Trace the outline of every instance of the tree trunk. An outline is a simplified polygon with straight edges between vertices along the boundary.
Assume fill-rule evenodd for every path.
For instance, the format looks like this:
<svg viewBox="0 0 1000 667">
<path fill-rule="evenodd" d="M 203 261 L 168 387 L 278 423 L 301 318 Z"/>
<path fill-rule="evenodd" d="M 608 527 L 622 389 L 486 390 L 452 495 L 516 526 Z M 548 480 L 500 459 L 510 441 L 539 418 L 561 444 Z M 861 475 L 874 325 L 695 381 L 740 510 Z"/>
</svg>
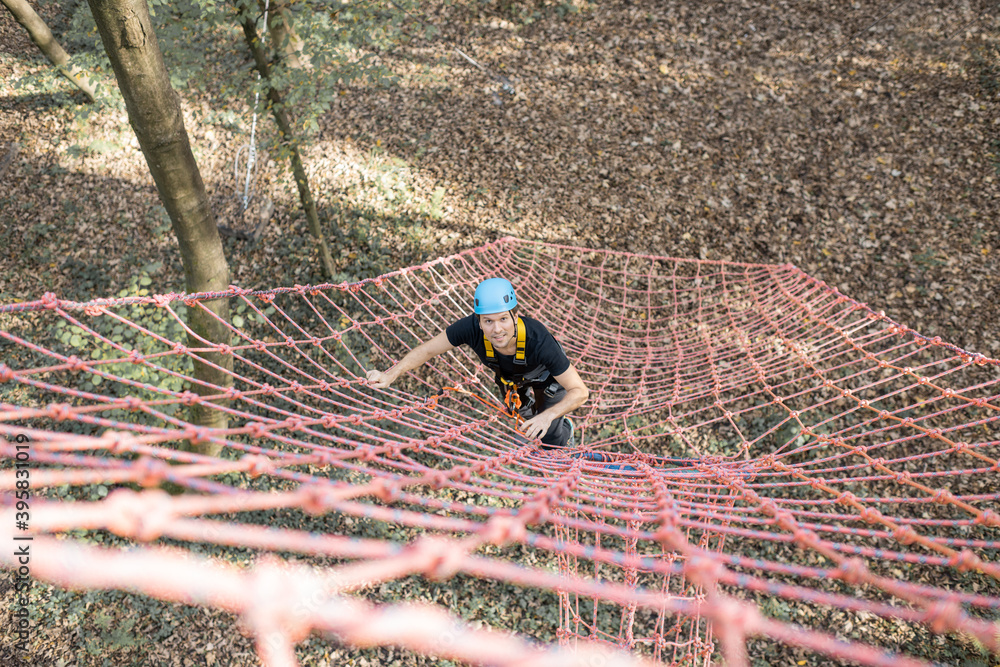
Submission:
<svg viewBox="0 0 1000 667">
<path fill-rule="evenodd" d="M 127 107 L 128 115 L 179 243 L 188 293 L 228 290 L 229 271 L 217 227 L 183 121 L 179 97 L 172 87 L 150 19 L 146 0 L 88 0 Z M 213 299 L 190 308 L 188 322 L 193 333 L 189 335 L 189 347 L 206 348 L 205 340 L 218 344 L 229 344 L 229 331 L 223 323 L 229 320 L 229 299 Z M 232 356 L 214 352 L 200 352 L 194 355 L 193 391 L 200 395 L 216 395 L 232 384 Z M 225 401 L 218 399 L 212 402 L 195 403 L 189 421 L 200 425 L 222 428 L 227 426 L 227 414 L 211 404 L 225 405 Z M 218 447 L 195 446 L 195 450 L 216 454 Z"/>
<path fill-rule="evenodd" d="M 55 38 L 46 24 L 37 14 L 26 0 L 0 0 L 15 18 L 25 29 L 34 43 L 57 69 L 64 76 L 86 95 L 91 103 L 95 101 L 95 92 L 89 81 L 89 75 L 75 66 L 70 61 L 70 57 Z"/>
<path fill-rule="evenodd" d="M 286 67 L 297 70 L 310 70 L 312 65 L 304 51 L 304 43 L 295 30 L 294 24 L 288 0 L 268 0 L 268 29 L 273 47 Z M 258 0 L 261 10 L 265 7 L 262 1 Z"/>
<path fill-rule="evenodd" d="M 288 142 L 290 150 L 293 174 L 300 196 L 300 201 L 306 214 L 309 230 L 317 240 L 324 272 L 327 278 L 332 278 L 334 274 L 333 260 L 320 223 L 316 206 L 311 191 L 291 121 L 286 111 L 280 94 L 270 82 L 270 66 L 257 34 L 256 27 L 250 16 L 245 13 L 240 17 L 246 41 L 251 51 L 257 68 L 267 88 L 267 94 L 272 112 L 283 140 Z"/>
</svg>

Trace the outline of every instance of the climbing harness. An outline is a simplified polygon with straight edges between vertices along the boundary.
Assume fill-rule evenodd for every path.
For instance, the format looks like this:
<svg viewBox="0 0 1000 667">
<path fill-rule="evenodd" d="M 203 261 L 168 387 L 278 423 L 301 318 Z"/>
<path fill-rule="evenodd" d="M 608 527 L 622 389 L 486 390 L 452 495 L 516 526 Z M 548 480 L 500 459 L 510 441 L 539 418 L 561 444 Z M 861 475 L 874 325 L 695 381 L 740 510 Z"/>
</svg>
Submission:
<svg viewBox="0 0 1000 667">
<path fill-rule="evenodd" d="M 486 365 L 494 370 L 497 378 L 502 385 L 505 405 L 515 413 L 523 406 L 519 393 L 519 389 L 524 380 L 525 372 L 515 373 L 514 379 L 509 379 L 503 376 L 500 371 L 500 366 L 493 347 L 484 331 L 483 338 L 487 358 Z M 526 349 L 526 328 L 522 319 L 517 316 L 515 325 L 516 333 L 516 351 L 514 357 L 514 366 L 526 367 L 525 353 Z"/>
</svg>

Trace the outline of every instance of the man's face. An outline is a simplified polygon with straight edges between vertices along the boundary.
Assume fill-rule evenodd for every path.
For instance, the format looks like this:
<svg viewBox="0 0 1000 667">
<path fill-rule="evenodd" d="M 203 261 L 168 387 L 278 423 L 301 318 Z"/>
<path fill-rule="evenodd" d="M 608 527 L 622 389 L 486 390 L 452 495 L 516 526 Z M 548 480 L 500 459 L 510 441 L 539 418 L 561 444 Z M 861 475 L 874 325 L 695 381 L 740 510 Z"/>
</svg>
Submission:
<svg viewBox="0 0 1000 667">
<path fill-rule="evenodd" d="M 502 349 L 506 347 L 513 339 L 515 334 L 515 324 L 509 312 L 503 312 L 503 313 L 479 315 L 480 325 L 487 338 L 494 347 Z"/>
</svg>

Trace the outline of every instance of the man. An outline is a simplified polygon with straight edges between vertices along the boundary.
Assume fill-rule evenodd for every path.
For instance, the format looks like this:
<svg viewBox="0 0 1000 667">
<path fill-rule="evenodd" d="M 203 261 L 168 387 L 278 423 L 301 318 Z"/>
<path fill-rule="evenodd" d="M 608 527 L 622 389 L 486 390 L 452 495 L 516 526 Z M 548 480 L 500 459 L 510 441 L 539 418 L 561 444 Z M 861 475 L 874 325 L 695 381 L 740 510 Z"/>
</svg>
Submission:
<svg viewBox="0 0 1000 667">
<path fill-rule="evenodd" d="M 387 388 L 403 374 L 419 367 L 431 359 L 464 344 L 472 348 L 484 364 L 495 371 L 495 380 L 508 407 L 515 409 L 525 418 L 520 430 L 530 439 L 540 438 L 544 448 L 548 449 L 573 445 L 573 425 L 565 415 L 584 404 L 590 394 L 588 389 L 558 343 L 541 323 L 531 318 L 517 316 L 518 303 L 512 284 L 504 278 L 491 278 L 480 283 L 475 292 L 474 313 L 453 323 L 443 332 L 412 350 L 387 371 L 370 370 L 366 375 L 370 385 L 376 388 Z"/>
</svg>

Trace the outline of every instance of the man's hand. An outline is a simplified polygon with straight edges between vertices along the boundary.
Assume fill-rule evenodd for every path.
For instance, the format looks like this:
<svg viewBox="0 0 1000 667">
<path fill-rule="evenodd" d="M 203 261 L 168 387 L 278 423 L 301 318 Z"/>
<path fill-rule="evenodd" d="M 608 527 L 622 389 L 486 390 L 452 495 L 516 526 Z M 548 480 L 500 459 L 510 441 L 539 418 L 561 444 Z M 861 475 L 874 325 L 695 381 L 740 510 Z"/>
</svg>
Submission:
<svg viewBox="0 0 1000 667">
<path fill-rule="evenodd" d="M 366 378 L 370 386 L 377 389 L 383 389 L 387 388 L 403 375 L 418 368 L 431 359 L 455 348 L 448 340 L 446 332 L 443 331 L 429 341 L 421 344 L 409 352 L 398 362 L 386 371 L 371 370 L 366 372 Z"/>
<path fill-rule="evenodd" d="M 388 372 L 384 372 L 376 370 L 369 370 L 366 375 L 366 378 L 370 386 L 377 389 L 384 389 L 389 387 L 394 382 L 395 378 Z"/>
<path fill-rule="evenodd" d="M 530 439 L 541 438 L 547 433 L 555 417 L 546 414 L 547 411 L 538 414 L 527 420 L 521 424 L 521 431 Z"/>
</svg>

